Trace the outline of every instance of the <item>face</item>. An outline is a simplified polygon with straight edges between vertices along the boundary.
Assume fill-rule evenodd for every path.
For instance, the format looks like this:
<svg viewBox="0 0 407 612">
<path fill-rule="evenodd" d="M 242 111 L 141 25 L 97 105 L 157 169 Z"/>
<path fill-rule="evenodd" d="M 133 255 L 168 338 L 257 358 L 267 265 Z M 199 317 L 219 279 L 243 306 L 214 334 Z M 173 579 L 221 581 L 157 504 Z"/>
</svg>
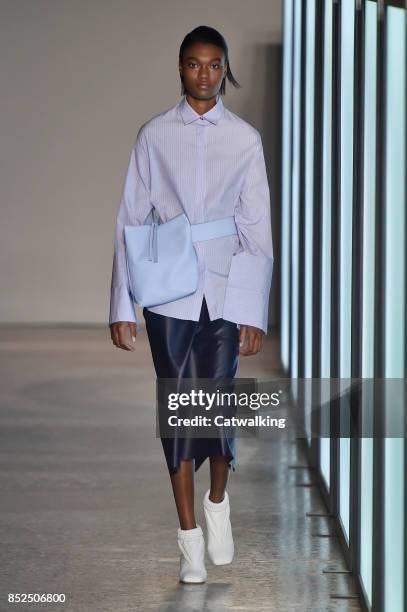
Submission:
<svg viewBox="0 0 407 612">
<path fill-rule="evenodd" d="M 214 97 L 218 93 L 227 70 L 227 63 L 225 63 L 223 49 L 215 45 L 206 43 L 195 43 L 186 49 L 182 61 L 179 65 L 179 71 L 183 78 L 185 91 L 192 96 L 199 99 L 208 99 Z"/>
</svg>

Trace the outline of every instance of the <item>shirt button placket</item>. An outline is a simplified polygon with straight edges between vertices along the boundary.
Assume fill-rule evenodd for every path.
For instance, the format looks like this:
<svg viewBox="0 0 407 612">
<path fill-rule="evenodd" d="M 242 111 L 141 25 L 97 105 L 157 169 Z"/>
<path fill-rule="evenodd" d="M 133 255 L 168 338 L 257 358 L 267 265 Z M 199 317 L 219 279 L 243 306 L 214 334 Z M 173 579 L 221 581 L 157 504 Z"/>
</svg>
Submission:
<svg viewBox="0 0 407 612">
<path fill-rule="evenodd" d="M 205 211 L 204 202 L 206 189 L 205 178 L 206 162 L 205 158 L 206 138 L 206 127 L 202 116 L 196 126 L 197 150 L 196 196 L 195 202 L 196 218 L 196 223 L 205 222 Z M 202 287 L 204 283 L 205 264 L 202 257 L 203 253 L 202 253 L 199 242 L 197 246 L 200 252 L 200 272 Z"/>
<path fill-rule="evenodd" d="M 197 173 L 196 196 L 196 207 L 198 222 L 204 222 L 205 220 L 204 202 L 206 186 L 205 183 L 205 154 L 206 126 L 202 123 L 198 123 L 196 127 L 197 145 Z"/>
</svg>

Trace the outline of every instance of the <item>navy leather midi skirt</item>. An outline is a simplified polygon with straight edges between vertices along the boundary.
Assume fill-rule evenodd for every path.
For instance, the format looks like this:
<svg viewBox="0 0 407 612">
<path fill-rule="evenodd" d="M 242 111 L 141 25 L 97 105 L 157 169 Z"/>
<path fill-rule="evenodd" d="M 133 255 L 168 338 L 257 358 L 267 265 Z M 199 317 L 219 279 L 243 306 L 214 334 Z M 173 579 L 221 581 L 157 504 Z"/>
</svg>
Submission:
<svg viewBox="0 0 407 612">
<path fill-rule="evenodd" d="M 199 321 L 185 320 L 154 313 L 143 307 L 143 313 L 146 324 L 146 328 L 157 378 L 169 378 L 179 380 L 183 378 L 231 379 L 236 375 L 239 359 L 239 331 L 237 324 L 223 319 L 210 320 L 205 298 L 204 296 Z M 176 473 L 181 459 L 195 459 L 195 473 L 207 457 L 221 455 L 227 457 L 229 469 L 236 470 L 236 439 L 220 432 L 216 437 L 207 438 L 189 437 L 178 437 L 175 432 L 174 438 L 161 437 L 162 444 L 169 473 Z"/>
</svg>

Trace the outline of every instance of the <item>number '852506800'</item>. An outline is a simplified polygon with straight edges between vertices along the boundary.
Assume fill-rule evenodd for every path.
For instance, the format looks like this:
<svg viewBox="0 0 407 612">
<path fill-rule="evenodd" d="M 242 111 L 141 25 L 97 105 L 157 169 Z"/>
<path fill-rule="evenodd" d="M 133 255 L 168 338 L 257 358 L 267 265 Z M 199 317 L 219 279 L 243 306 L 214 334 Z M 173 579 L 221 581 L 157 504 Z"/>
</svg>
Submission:
<svg viewBox="0 0 407 612">
<path fill-rule="evenodd" d="M 66 597 L 64 593 L 8 593 L 8 602 L 11 603 L 65 603 Z"/>
</svg>

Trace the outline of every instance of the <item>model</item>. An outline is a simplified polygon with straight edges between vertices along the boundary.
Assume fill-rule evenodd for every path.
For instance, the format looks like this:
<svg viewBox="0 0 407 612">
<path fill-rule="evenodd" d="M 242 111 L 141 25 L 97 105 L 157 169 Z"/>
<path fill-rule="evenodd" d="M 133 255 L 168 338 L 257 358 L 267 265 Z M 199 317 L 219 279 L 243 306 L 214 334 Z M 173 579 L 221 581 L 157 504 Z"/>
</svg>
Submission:
<svg viewBox="0 0 407 612">
<path fill-rule="evenodd" d="M 273 252 L 270 215 L 270 196 L 261 137 L 258 130 L 223 105 L 226 78 L 234 87 L 240 87 L 231 72 L 227 44 L 219 31 L 207 26 L 198 26 L 184 38 L 179 51 L 179 72 L 181 80 L 181 97 L 176 105 L 154 117 L 141 126 L 131 153 L 123 192 L 118 210 L 113 265 L 109 322 L 112 341 L 116 347 L 132 352 L 137 333 L 137 317 L 128 283 L 123 226 L 148 223 L 154 207 L 163 223 L 184 212 L 192 225 L 232 216 L 236 226 L 235 233 L 195 242 L 199 265 L 199 285 L 194 293 L 173 301 L 142 309 L 157 378 L 186 379 L 210 379 L 229 379 L 235 376 L 240 355 L 249 356 L 260 352 L 267 329 L 269 296 L 273 265 Z M 210 486 L 203 499 L 207 530 L 209 559 L 216 565 L 230 564 L 234 555 L 229 496 L 226 490 L 229 473 L 236 465 L 235 437 L 196 438 L 192 434 L 184 437 L 161 438 L 179 518 L 178 544 L 181 551 L 179 579 L 183 582 L 203 583 L 207 578 L 204 534 L 194 515 L 194 474 L 208 456 L 210 463 Z M 130 331 L 132 340 L 126 338 Z"/>
</svg>

